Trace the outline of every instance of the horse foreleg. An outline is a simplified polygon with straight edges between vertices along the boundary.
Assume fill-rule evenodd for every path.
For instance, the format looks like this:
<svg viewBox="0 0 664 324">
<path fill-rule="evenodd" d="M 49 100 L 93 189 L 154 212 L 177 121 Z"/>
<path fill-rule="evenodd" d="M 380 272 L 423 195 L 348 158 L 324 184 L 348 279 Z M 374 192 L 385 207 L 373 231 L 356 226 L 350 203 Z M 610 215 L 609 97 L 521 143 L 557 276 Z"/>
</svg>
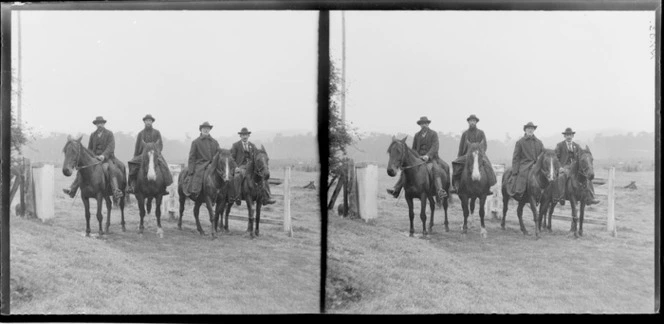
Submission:
<svg viewBox="0 0 664 324">
<path fill-rule="evenodd" d="M 126 231 L 125 224 L 124 210 L 125 206 L 125 197 L 127 197 L 128 196 L 124 196 L 120 198 L 120 203 L 119 203 L 121 215 L 121 221 L 122 231 L 124 232 Z"/>
<path fill-rule="evenodd" d="M 227 203 L 225 213 L 224 230 L 225 232 L 229 232 L 229 223 L 228 225 L 230 211 L 232 207 L 233 203 L 233 201 L 229 200 Z"/>
<path fill-rule="evenodd" d="M 546 224 L 546 228 L 548 232 L 552 232 L 552 215 L 555 209 L 555 206 L 559 203 L 556 201 L 552 201 L 549 207 L 548 214 L 548 221 Z"/>
<path fill-rule="evenodd" d="M 443 203 L 444 217 L 444 221 L 445 231 L 448 232 L 449 232 L 448 219 L 447 211 L 448 207 L 448 197 L 443 198 Z"/>
<path fill-rule="evenodd" d="M 90 205 L 89 198 L 83 197 L 83 194 L 82 196 L 82 200 L 84 205 L 86 224 L 86 237 L 90 237 L 91 228 L 90 227 L 90 220 L 91 214 L 89 208 Z"/>
<path fill-rule="evenodd" d="M 146 210 L 146 214 L 149 215 L 151 214 L 152 204 L 153 197 L 147 197 Z"/>
<path fill-rule="evenodd" d="M 526 202 L 524 201 L 520 201 L 518 202 L 517 211 L 517 216 L 519 221 L 521 232 L 522 230 L 523 235 L 528 235 L 528 232 L 525 227 L 522 216 L 523 216 L 523 210 L 525 206 Z"/>
<path fill-rule="evenodd" d="M 423 230 L 423 234 L 425 237 L 428 233 L 427 234 L 426 223 L 426 213 L 427 199 L 426 195 L 422 195 L 420 198 L 421 205 L 420 216 L 422 222 Z"/>
<path fill-rule="evenodd" d="M 254 235 L 253 230 L 253 223 L 254 219 L 253 208 L 253 202 L 251 197 L 248 197 L 251 195 L 247 195 L 246 202 L 247 207 L 248 211 L 248 218 L 247 233 L 248 231 L 250 236 L 253 240 Z"/>
<path fill-rule="evenodd" d="M 471 199 L 470 197 L 470 202 L 469 206 L 470 212 L 470 216 L 474 215 L 474 211 L 476 202 L 476 197 L 472 197 Z"/>
<path fill-rule="evenodd" d="M 578 222 L 577 213 L 576 197 L 571 197 L 570 200 L 570 206 L 572 210 L 572 219 L 570 231 L 574 233 L 574 237 L 576 238 L 578 237 L 577 228 L 577 220 Z"/>
<path fill-rule="evenodd" d="M 261 200 L 258 200 L 256 203 L 256 208 L 255 227 L 255 235 L 258 236 L 259 236 L 259 232 L 260 216 L 262 204 Z"/>
<path fill-rule="evenodd" d="M 213 239 L 214 239 L 216 235 L 215 222 L 215 213 L 212 208 L 212 202 L 211 198 L 207 195 L 205 195 L 205 204 L 209 214 L 210 223 L 211 237 Z"/>
<path fill-rule="evenodd" d="M 145 198 L 143 194 L 136 194 L 135 196 L 137 200 L 139 209 L 139 216 L 140 220 L 139 221 L 139 234 L 143 234 L 144 228 L 144 217 L 146 213 L 145 202 Z"/>
<path fill-rule="evenodd" d="M 186 201 L 187 197 L 182 194 L 180 194 L 179 197 L 179 210 L 178 229 L 181 230 L 182 230 L 182 219 Z"/>
<path fill-rule="evenodd" d="M 579 214 L 579 224 L 578 228 L 579 228 L 578 232 L 579 236 L 582 236 L 583 234 L 583 226 L 585 207 L 585 201 L 583 200 L 580 201 Z"/>
<path fill-rule="evenodd" d="M 155 208 L 155 212 L 157 223 L 157 233 L 160 238 L 164 237 L 163 229 L 162 228 L 160 219 L 161 215 L 161 207 L 163 196 L 160 194 L 158 194 L 155 199 L 156 203 Z"/>
<path fill-rule="evenodd" d="M 103 220 L 102 208 L 103 204 L 103 197 L 101 193 L 100 193 L 98 194 L 97 195 L 97 218 L 99 225 L 99 236 L 101 237 L 104 233 L 102 228 Z"/>
<path fill-rule="evenodd" d="M 200 223 L 199 218 L 200 206 L 201 208 L 202 203 L 201 201 L 197 201 L 195 202 L 194 211 L 194 215 L 197 228 L 198 231 L 200 235 L 205 235 L 205 233 Z"/>
<path fill-rule="evenodd" d="M 435 206 L 435 201 L 434 197 L 429 197 L 429 203 L 431 211 L 431 215 L 429 223 L 429 233 L 433 233 L 434 218 Z"/>
<path fill-rule="evenodd" d="M 508 210 L 509 202 L 510 197 L 507 195 L 506 190 L 503 189 L 502 191 L 503 195 L 503 203 L 502 214 L 501 227 L 504 231 L 505 230 L 505 226 L 506 214 Z"/>
<path fill-rule="evenodd" d="M 106 204 L 107 209 L 106 228 L 106 232 L 108 235 L 110 226 L 111 211 L 112 203 L 111 198 L 107 196 L 108 197 L 104 197 Z"/>
<path fill-rule="evenodd" d="M 538 211 L 537 211 L 535 198 L 531 195 L 530 194 L 529 201 L 529 206 L 532 212 L 535 226 L 535 232 L 536 238 L 539 238 L 539 230 L 540 232 L 539 224 L 539 220 L 540 220 Z"/>
<path fill-rule="evenodd" d="M 485 228 L 484 218 L 485 216 L 485 211 L 486 195 L 481 195 L 480 198 L 479 212 L 480 220 L 481 227 L 480 234 L 482 238 L 487 238 L 487 232 Z"/>
<path fill-rule="evenodd" d="M 408 197 L 406 199 L 408 207 L 409 212 L 410 228 L 410 232 L 409 236 L 412 237 L 414 236 L 414 210 L 413 202 L 412 198 Z"/>
<path fill-rule="evenodd" d="M 467 232 L 467 219 L 469 215 L 469 211 L 471 207 L 469 204 L 470 203 L 469 198 L 465 195 L 461 194 L 463 195 L 459 195 L 461 202 L 463 213 L 463 219 L 462 234 L 466 234 Z"/>
</svg>

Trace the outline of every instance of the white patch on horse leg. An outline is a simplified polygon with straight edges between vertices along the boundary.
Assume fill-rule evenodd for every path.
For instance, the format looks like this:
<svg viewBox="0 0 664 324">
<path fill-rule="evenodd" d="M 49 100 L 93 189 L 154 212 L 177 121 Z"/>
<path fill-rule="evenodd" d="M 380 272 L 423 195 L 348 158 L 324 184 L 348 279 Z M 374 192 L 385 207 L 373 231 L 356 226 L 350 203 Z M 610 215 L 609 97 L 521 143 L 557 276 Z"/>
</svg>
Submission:
<svg viewBox="0 0 664 324">
<path fill-rule="evenodd" d="M 487 238 L 487 232 L 485 228 L 483 226 L 480 231 L 481 237 L 483 238 Z"/>
<path fill-rule="evenodd" d="M 154 154 L 151 150 L 149 153 L 148 151 L 149 159 L 148 173 L 147 176 L 148 180 L 155 181 L 156 179 L 156 175 L 154 163 Z"/>
<path fill-rule="evenodd" d="M 473 154 L 474 163 L 473 161 L 472 180 L 477 181 L 479 181 L 481 177 L 479 169 L 478 160 L 478 155 L 475 151 Z"/>
<path fill-rule="evenodd" d="M 164 232 L 162 228 L 161 227 L 157 229 L 157 233 L 161 239 L 162 238 L 164 237 Z"/>
</svg>

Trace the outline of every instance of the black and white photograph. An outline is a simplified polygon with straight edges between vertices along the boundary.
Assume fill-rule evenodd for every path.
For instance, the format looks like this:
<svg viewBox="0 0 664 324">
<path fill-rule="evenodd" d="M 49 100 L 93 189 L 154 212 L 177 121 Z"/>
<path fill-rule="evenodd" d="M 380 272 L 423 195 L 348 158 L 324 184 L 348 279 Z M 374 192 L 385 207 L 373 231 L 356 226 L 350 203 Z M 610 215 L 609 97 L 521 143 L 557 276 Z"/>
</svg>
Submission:
<svg viewBox="0 0 664 324">
<path fill-rule="evenodd" d="M 589 11 L 515 11 L 333 11 L 330 15 L 330 123 L 326 289 L 326 312 L 338 314 L 504 313 L 512 314 L 551 313 L 629 314 L 658 312 L 656 289 L 656 176 L 655 141 L 656 137 L 655 64 L 656 15 L 654 11 Z"/>
<path fill-rule="evenodd" d="M 11 74 L 12 100 L 10 214 L 11 314 L 291 314 L 320 312 L 321 217 L 318 194 L 320 169 L 317 135 L 317 103 L 318 11 L 274 10 L 36 10 L 23 10 L 17 5 L 11 13 Z"/>
</svg>

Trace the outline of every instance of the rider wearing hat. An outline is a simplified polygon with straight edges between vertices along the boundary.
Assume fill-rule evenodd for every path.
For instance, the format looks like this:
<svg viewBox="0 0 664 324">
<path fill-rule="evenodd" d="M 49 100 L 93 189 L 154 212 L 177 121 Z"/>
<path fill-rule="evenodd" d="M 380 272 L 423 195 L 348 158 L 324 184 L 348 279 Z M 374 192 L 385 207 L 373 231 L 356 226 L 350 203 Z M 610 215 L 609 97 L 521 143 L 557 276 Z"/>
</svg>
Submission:
<svg viewBox="0 0 664 324">
<path fill-rule="evenodd" d="M 424 162 L 431 163 L 432 170 L 436 179 L 435 184 L 439 198 L 442 199 L 448 195 L 442 187 L 441 179 L 440 178 L 444 171 L 442 167 L 444 163 L 440 157 L 438 156 L 439 144 L 437 132 L 436 132 L 428 127 L 431 122 L 425 115 L 416 122 L 422 128 L 414 135 L 412 147 L 420 156 L 420 157 Z M 398 181 L 393 188 L 387 190 L 387 192 L 397 198 L 405 182 L 405 175 L 402 171 Z"/>
<path fill-rule="evenodd" d="M 530 169 L 537 162 L 538 156 L 544 151 L 543 144 L 539 139 L 535 137 L 534 132 L 537 127 L 532 122 L 528 122 L 523 128 L 525 133 L 523 137 L 516 142 L 512 162 L 512 176 L 509 181 L 512 182 L 507 187 L 508 194 L 517 198 L 518 200 L 522 196 L 526 189 L 527 181 L 528 181 L 527 176 Z"/>
<path fill-rule="evenodd" d="M 470 127 L 462 133 L 458 152 L 457 159 L 453 161 L 453 182 L 455 189 L 459 182 L 465 165 L 467 152 L 470 143 L 480 143 L 482 152 L 486 153 L 487 145 L 486 137 L 483 131 L 479 129 L 476 125 L 479 120 L 473 113 L 466 119 Z M 497 181 L 492 165 L 486 154 L 483 154 L 483 160 L 480 166 L 484 168 L 488 178 L 490 186 L 496 185 Z M 494 194 L 489 190 L 488 195 Z"/>
<path fill-rule="evenodd" d="M 200 192 L 203 184 L 204 171 L 207 166 L 213 159 L 220 147 L 217 141 L 209 134 L 213 126 L 206 121 L 198 127 L 201 133 L 199 137 L 192 142 L 188 162 L 188 173 L 184 180 L 183 191 L 185 195 L 195 200 Z"/>
<path fill-rule="evenodd" d="M 560 173 L 561 175 L 560 180 L 562 184 L 566 183 L 570 166 L 576 161 L 578 161 L 580 150 L 581 152 L 581 146 L 573 140 L 575 133 L 569 126 L 563 133 L 565 140 L 557 144 L 555 151 L 557 157 L 561 164 Z M 586 187 L 586 197 L 585 201 L 586 205 L 598 204 L 600 201 L 595 198 L 593 185 L 591 180 L 587 180 Z M 564 196 L 559 202 L 564 205 Z"/>
<path fill-rule="evenodd" d="M 129 170 L 129 185 L 126 191 L 128 193 L 134 193 L 137 175 L 142 161 L 142 155 L 143 143 L 155 143 L 159 151 L 161 152 L 163 148 L 163 142 L 159 131 L 151 126 L 155 122 L 155 118 L 151 114 L 147 114 L 143 119 L 145 128 L 138 133 L 135 145 L 134 157 L 128 162 Z M 168 169 L 168 165 L 163 156 L 160 154 L 157 160 L 157 166 L 162 172 L 166 187 L 173 183 L 172 175 Z M 165 190 L 164 195 L 169 194 Z"/>
<path fill-rule="evenodd" d="M 113 132 L 105 128 L 106 121 L 103 117 L 99 116 L 92 122 L 98 129 L 92 133 L 89 138 L 88 149 L 94 153 L 96 157 L 102 164 L 103 171 L 107 179 L 110 179 L 110 184 L 115 198 L 121 198 L 123 194 L 118 185 L 117 178 L 113 176 L 109 177 L 109 174 L 112 175 L 122 172 L 123 176 L 125 171 L 124 166 L 114 155 L 115 144 Z M 80 174 L 77 173 L 76 178 L 70 187 L 62 190 L 73 198 L 80 185 Z"/>
<path fill-rule="evenodd" d="M 238 176 L 234 178 L 234 183 L 235 201 L 238 206 L 241 202 L 241 185 L 246 172 L 246 165 L 251 159 L 254 153 L 257 149 L 255 145 L 248 141 L 251 133 L 246 127 L 243 127 L 239 133 L 241 140 L 234 143 L 231 149 L 231 155 L 238 166 L 236 169 L 236 173 Z M 273 204 L 277 201 L 271 199 L 269 185 L 267 179 L 263 179 L 262 183 L 263 193 L 263 199 L 262 204 L 265 205 Z"/>
</svg>

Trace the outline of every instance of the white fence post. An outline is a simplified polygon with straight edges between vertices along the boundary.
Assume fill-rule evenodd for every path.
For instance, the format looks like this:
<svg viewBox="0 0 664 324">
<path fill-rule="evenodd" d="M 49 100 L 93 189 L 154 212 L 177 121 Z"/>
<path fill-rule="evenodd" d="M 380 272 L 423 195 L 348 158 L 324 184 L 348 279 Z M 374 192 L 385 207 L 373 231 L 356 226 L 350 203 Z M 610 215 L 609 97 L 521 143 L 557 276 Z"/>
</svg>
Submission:
<svg viewBox="0 0 664 324">
<path fill-rule="evenodd" d="M 290 188 L 291 168 L 287 166 L 284 171 L 284 190 L 283 188 L 284 196 L 284 209 L 283 230 L 287 233 L 289 237 L 292 237 L 293 235 L 291 220 L 290 205 Z"/>
<path fill-rule="evenodd" d="M 36 216 L 43 221 L 54 218 L 55 197 L 54 184 L 54 166 L 50 164 L 45 164 L 32 167 L 33 177 L 33 182 L 35 197 L 35 208 Z"/>
<path fill-rule="evenodd" d="M 377 199 L 378 191 L 377 193 L 378 181 L 378 167 L 374 164 L 365 164 L 356 166 L 356 178 L 358 193 L 359 207 L 358 205 L 359 216 L 367 222 L 371 219 L 376 219 L 378 215 L 377 208 Z"/>
<path fill-rule="evenodd" d="M 614 185 L 615 177 L 615 167 L 611 167 L 609 171 L 608 188 L 608 202 L 607 225 L 607 231 L 611 233 L 611 235 L 615 237 L 617 234 L 617 230 L 615 222 L 615 212 L 614 208 L 615 196 L 614 188 L 615 184 Z"/>
</svg>

